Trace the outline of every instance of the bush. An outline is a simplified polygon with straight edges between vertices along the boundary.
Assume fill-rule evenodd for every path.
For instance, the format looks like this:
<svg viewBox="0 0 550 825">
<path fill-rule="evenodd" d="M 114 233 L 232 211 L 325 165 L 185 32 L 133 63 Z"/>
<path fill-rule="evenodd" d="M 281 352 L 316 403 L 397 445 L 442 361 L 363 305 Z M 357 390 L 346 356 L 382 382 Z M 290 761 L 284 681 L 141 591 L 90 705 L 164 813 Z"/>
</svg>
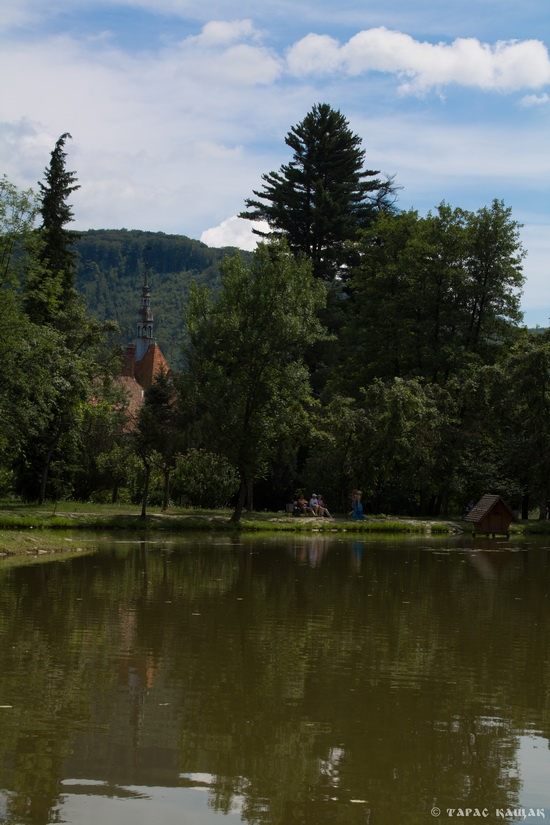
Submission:
<svg viewBox="0 0 550 825">
<path fill-rule="evenodd" d="M 187 505 L 202 508 L 218 508 L 226 506 L 233 495 L 237 492 L 239 484 L 238 474 L 233 466 L 222 456 L 200 449 L 189 449 L 186 454 L 178 458 L 175 470 L 172 477 L 172 497 Z"/>
<path fill-rule="evenodd" d="M 9 470 L 0 467 L 0 496 L 5 497 L 11 493 L 13 486 L 13 473 Z"/>
</svg>

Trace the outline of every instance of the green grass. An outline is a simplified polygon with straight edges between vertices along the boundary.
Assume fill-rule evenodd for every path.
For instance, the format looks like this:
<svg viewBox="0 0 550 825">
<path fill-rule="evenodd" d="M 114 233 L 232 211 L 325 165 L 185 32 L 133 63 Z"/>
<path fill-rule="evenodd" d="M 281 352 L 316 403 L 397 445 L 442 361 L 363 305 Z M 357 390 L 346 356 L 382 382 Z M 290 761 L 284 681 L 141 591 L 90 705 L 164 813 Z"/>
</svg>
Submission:
<svg viewBox="0 0 550 825">
<path fill-rule="evenodd" d="M 453 531 L 453 527 L 447 522 L 418 521 L 406 519 L 368 518 L 363 521 L 354 521 L 343 519 L 305 519 L 297 518 L 284 520 L 272 514 L 267 518 L 250 520 L 247 515 L 241 522 L 240 528 L 247 531 L 292 532 L 339 532 L 362 533 L 391 533 L 395 534 L 412 533 L 417 534 L 436 533 L 447 534 Z"/>
<path fill-rule="evenodd" d="M 282 512 L 244 512 L 240 524 L 230 522 L 231 510 L 206 510 L 172 507 L 166 514 L 158 507 L 149 507 L 146 520 L 140 518 L 140 506 L 124 504 L 117 505 L 70 502 L 47 503 L 42 506 L 9 500 L 0 501 L 0 554 L 32 553 L 39 533 L 42 543 L 46 542 L 46 533 L 50 536 L 62 533 L 77 536 L 79 531 L 128 531 L 146 533 L 153 531 L 178 532 L 203 532 L 238 531 L 244 533 L 310 533 L 314 532 L 380 535 L 404 534 L 448 534 L 463 531 L 467 534 L 471 528 L 463 522 L 440 519 L 418 519 L 393 517 L 382 514 L 368 515 L 363 522 L 353 521 L 346 515 L 328 519 L 305 517 L 294 517 Z M 550 533 L 550 522 L 530 521 L 512 525 L 514 534 L 529 533 Z M 20 538 L 26 534 L 33 537 L 29 545 L 23 545 Z M 48 546 L 60 548 L 60 540 L 48 539 Z"/>
<path fill-rule="evenodd" d="M 45 529 L 37 530 L 30 529 L 21 531 L 0 531 L 0 564 L 3 569 L 16 559 L 31 563 L 38 558 L 45 561 L 54 558 L 58 559 L 69 558 L 87 552 L 93 552 L 93 548 L 82 546 L 77 533 L 70 536 L 61 535 L 58 531 L 52 532 Z"/>
<path fill-rule="evenodd" d="M 550 534 L 550 520 L 541 521 L 537 520 L 521 521 L 510 526 L 510 532 L 516 535 L 520 534 L 531 535 L 546 535 Z"/>
</svg>

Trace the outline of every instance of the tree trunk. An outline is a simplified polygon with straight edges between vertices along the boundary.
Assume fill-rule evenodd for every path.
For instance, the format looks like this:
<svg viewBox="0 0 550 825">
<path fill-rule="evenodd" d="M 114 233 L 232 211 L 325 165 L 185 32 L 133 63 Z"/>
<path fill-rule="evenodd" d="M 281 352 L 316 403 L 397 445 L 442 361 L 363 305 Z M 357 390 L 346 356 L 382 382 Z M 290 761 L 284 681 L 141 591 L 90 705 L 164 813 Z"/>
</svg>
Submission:
<svg viewBox="0 0 550 825">
<path fill-rule="evenodd" d="M 41 479 L 38 504 L 43 505 L 46 499 L 46 491 L 50 465 L 52 457 L 60 436 L 60 434 L 56 434 L 49 445 L 42 469 L 41 475 Z"/>
<path fill-rule="evenodd" d="M 170 469 L 165 469 L 163 475 L 164 475 L 163 494 L 163 500 L 162 511 L 165 512 L 169 509 L 170 495 Z"/>
<path fill-rule="evenodd" d="M 236 523 L 240 522 L 241 515 L 243 510 L 247 495 L 248 486 L 246 478 L 241 477 L 239 493 L 237 503 L 234 511 L 231 517 L 231 522 Z"/>
<path fill-rule="evenodd" d="M 547 520 L 548 508 L 548 491 L 545 485 L 540 493 L 539 518 L 540 521 L 544 521 Z"/>
<path fill-rule="evenodd" d="M 522 496 L 521 505 L 521 519 L 527 521 L 529 517 L 529 492 L 525 492 Z"/>
<path fill-rule="evenodd" d="M 149 486 L 151 469 L 149 463 L 144 463 L 145 469 L 145 479 L 143 492 L 142 503 L 141 517 L 144 521 L 146 518 L 146 514 L 148 495 Z"/>
<path fill-rule="evenodd" d="M 50 460 L 49 456 L 44 462 L 41 473 L 40 491 L 39 492 L 38 504 L 41 505 L 45 503 L 47 482 L 48 478 Z"/>
</svg>

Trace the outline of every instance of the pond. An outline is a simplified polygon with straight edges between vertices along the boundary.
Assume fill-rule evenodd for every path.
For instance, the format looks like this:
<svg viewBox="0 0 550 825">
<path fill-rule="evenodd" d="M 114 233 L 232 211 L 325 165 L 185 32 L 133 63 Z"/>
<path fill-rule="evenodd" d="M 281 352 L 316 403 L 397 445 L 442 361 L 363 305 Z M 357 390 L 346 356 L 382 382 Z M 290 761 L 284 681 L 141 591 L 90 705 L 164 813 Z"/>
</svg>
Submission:
<svg viewBox="0 0 550 825">
<path fill-rule="evenodd" d="M 550 541 L 476 540 L 468 538 L 358 540 L 325 536 L 164 538 L 151 541 L 93 539 L 95 552 L 70 559 L 0 569 L 0 824 L 19 825 L 59 822 L 82 825 L 138 825 L 156 820 L 164 825 L 232 825 L 239 822 L 273 825 L 390 825 L 479 816 L 489 822 L 550 820 Z"/>
</svg>

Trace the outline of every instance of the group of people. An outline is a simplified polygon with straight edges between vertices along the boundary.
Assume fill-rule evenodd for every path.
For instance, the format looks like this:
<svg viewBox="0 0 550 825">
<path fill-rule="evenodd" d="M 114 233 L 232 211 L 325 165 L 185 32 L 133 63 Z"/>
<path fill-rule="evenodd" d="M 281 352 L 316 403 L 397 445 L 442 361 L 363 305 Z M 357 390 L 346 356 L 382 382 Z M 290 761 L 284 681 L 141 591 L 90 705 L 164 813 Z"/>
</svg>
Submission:
<svg viewBox="0 0 550 825">
<path fill-rule="evenodd" d="M 305 515 L 310 514 L 317 517 L 330 517 L 330 513 L 325 504 L 322 495 L 313 492 L 309 501 L 304 496 L 302 492 L 294 502 L 294 515 Z M 352 490 L 352 510 L 349 514 L 353 520 L 364 520 L 364 516 L 362 498 L 362 492 L 359 490 Z"/>
<path fill-rule="evenodd" d="M 324 503 L 322 495 L 318 495 L 314 491 L 309 501 L 309 503 L 302 493 L 295 503 L 298 514 L 305 514 L 309 513 L 314 516 L 321 517 L 330 517 L 330 513 Z"/>
</svg>

